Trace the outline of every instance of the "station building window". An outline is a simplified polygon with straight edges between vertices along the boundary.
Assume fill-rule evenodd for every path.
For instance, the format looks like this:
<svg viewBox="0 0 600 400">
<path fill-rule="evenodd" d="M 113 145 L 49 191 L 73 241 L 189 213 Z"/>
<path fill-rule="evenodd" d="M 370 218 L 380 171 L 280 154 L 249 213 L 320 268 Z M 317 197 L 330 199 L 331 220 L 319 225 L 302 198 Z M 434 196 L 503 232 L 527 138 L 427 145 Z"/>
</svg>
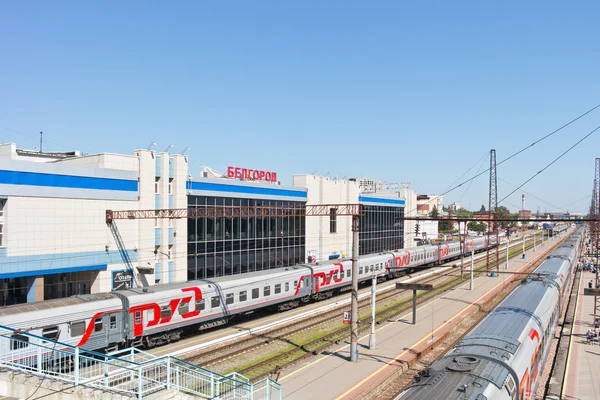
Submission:
<svg viewBox="0 0 600 400">
<path fill-rule="evenodd" d="M 188 280 L 203 279 L 271 269 L 299 264 L 303 262 L 305 257 L 305 217 L 236 217 L 238 218 L 200 219 L 188 219 Z M 222 198 L 205 196 L 188 196 L 188 208 L 223 206 L 304 206 L 303 202 L 267 200 Z"/>
<path fill-rule="evenodd" d="M 378 206 L 369 206 L 363 205 L 363 210 L 364 214 L 360 220 L 359 254 L 363 255 L 404 248 L 404 226 L 403 221 L 399 219 L 404 216 L 404 207 Z"/>
</svg>

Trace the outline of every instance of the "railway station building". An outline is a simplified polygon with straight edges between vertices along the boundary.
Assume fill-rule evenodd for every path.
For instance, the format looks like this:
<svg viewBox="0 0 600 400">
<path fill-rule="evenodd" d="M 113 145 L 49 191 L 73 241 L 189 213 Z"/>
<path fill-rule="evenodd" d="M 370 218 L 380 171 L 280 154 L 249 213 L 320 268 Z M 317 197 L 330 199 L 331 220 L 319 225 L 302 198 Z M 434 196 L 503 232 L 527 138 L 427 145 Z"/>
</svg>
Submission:
<svg viewBox="0 0 600 400">
<path fill-rule="evenodd" d="M 359 222 L 359 255 L 364 255 L 404 248 L 406 243 L 413 242 L 400 219 L 405 215 L 407 200 L 411 205 L 416 204 L 416 194 L 409 188 L 397 188 L 391 189 L 371 184 L 372 180 L 363 178 L 341 179 L 312 175 L 294 175 L 294 186 L 308 189 L 307 204 L 362 204 L 364 213 Z M 330 259 L 350 258 L 352 253 L 352 218 L 348 216 L 336 216 L 333 209 L 329 217 L 309 217 L 306 221 L 306 239 L 307 261 L 312 263 Z M 416 213 L 416 208 L 407 211 Z"/>
<path fill-rule="evenodd" d="M 120 240 L 116 240 L 106 222 L 106 209 L 120 210 L 186 207 L 187 160 L 185 156 L 137 149 L 133 155 L 106 154 L 84 155 L 77 152 L 61 153 L 43 153 L 17 149 L 14 143 L 0 144 L 0 306 L 68 297 L 72 295 L 102 292 L 134 286 L 182 281 L 187 278 L 186 258 L 175 256 L 187 248 L 185 231 L 188 225 L 177 224 L 178 220 L 124 220 L 116 222 Z M 184 233 L 177 236 L 177 229 L 182 227 Z"/>
<path fill-rule="evenodd" d="M 294 175 L 292 186 L 282 186 L 275 172 L 229 166 L 226 173 L 219 173 L 207 167 L 192 176 L 187 155 L 141 149 L 130 155 L 105 153 L 97 154 L 82 154 L 78 152 L 42 152 L 17 149 L 14 143 L 0 144 L 0 306 L 62 298 L 77 295 L 211 278 L 351 256 L 352 244 L 351 218 L 332 214 L 327 217 L 291 217 L 281 218 L 259 217 L 204 219 L 151 218 L 153 214 L 143 219 L 118 219 L 107 225 L 106 210 L 163 210 L 220 206 L 303 206 L 307 204 L 361 203 L 366 213 L 360 220 L 360 254 L 364 255 L 412 246 L 412 221 L 403 224 L 399 218 L 412 212 L 416 216 L 416 194 L 409 188 L 386 189 L 378 186 L 374 191 L 365 179 L 334 179 L 312 175 Z"/>
</svg>

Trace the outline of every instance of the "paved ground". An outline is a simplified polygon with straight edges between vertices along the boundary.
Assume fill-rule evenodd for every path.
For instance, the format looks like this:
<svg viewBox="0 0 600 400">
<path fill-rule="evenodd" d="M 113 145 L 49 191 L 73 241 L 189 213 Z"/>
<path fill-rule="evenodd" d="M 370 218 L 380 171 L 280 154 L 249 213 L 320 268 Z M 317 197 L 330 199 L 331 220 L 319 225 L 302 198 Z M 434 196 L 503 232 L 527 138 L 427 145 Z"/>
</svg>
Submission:
<svg viewBox="0 0 600 400">
<path fill-rule="evenodd" d="M 595 279 L 595 274 L 583 271 L 579 287 L 577 308 L 575 314 L 575 320 L 572 340 L 571 345 L 571 349 L 567 363 L 566 378 L 566 388 L 563 392 L 564 394 L 563 399 L 575 400 L 600 399 L 600 346 L 598 342 L 591 344 L 586 344 L 586 333 L 588 329 L 593 328 L 594 312 L 594 296 L 584 296 L 583 291 L 590 280 Z"/>
<path fill-rule="evenodd" d="M 470 291 L 468 282 L 441 298 L 419 307 L 417 313 L 417 325 L 412 325 L 412 314 L 408 313 L 395 320 L 379 327 L 377 331 L 377 348 L 372 351 L 368 349 L 369 335 L 360 338 L 359 349 L 359 363 L 349 363 L 349 344 L 347 343 L 331 352 L 323 354 L 283 374 L 279 380 L 283 387 L 284 398 L 291 400 L 318 399 L 349 399 L 368 389 L 391 374 L 398 365 L 397 361 L 409 357 L 412 349 L 432 342 L 461 318 L 485 300 L 487 295 L 509 278 L 508 274 L 500 274 L 499 278 L 481 277 L 475 279 L 475 289 Z M 536 254 L 531 250 L 527 252 L 525 260 L 515 258 L 510 261 L 509 271 L 520 270 L 548 247 L 542 248 L 538 245 Z"/>
</svg>

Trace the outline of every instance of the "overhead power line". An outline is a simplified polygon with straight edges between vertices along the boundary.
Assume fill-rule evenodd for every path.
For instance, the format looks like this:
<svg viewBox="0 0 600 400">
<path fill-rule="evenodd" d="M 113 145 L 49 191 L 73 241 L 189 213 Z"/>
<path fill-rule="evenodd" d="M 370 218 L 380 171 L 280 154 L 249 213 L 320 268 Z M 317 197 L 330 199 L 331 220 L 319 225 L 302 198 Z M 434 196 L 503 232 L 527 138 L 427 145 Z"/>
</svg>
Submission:
<svg viewBox="0 0 600 400">
<path fill-rule="evenodd" d="M 578 141 L 557 157 L 548 164 L 543 168 L 532 176 L 503 198 L 500 202 L 504 201 L 505 199 L 509 197 L 537 176 L 543 172 L 552 165 L 569 152 L 578 145 L 597 131 L 600 127 L 598 126 Z"/>
<path fill-rule="evenodd" d="M 600 107 L 600 103 L 594 107 L 553 131 L 539 139 L 535 141 L 529 145 L 521 149 L 507 157 L 497 163 L 497 165 L 501 165 L 511 159 L 537 144 L 550 137 L 572 124 Z M 489 167 L 487 169 L 479 173 L 465 181 L 457 185 L 441 194 L 444 195 L 450 192 L 480 176 L 489 172 Z"/>
</svg>

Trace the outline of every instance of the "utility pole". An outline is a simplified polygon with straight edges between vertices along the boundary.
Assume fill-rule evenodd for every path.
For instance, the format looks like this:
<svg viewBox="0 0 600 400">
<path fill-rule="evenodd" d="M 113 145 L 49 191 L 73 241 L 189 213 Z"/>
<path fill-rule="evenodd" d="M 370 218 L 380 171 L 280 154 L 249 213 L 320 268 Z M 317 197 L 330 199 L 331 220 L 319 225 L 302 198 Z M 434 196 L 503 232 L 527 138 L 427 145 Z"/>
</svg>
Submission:
<svg viewBox="0 0 600 400">
<path fill-rule="evenodd" d="M 470 290 L 473 290 L 474 288 L 474 275 L 473 277 L 474 271 L 474 251 L 472 248 L 471 253 L 471 259 L 470 278 Z"/>
<path fill-rule="evenodd" d="M 464 247 L 466 236 L 466 221 L 465 224 L 465 232 L 464 236 L 461 235 L 460 247 L 461 255 L 461 283 L 463 279 L 464 267 Z M 459 228 L 459 236 L 460 234 L 460 226 L 461 222 L 460 221 L 458 222 Z"/>
<path fill-rule="evenodd" d="M 40 134 L 40 151 L 38 152 L 42 153 L 43 151 L 43 147 L 42 149 L 43 143 L 43 131 L 41 131 Z"/>
<path fill-rule="evenodd" d="M 376 314 L 376 291 L 377 277 L 375 271 L 373 271 L 373 275 L 371 293 L 371 331 L 369 339 L 369 349 L 374 350 L 376 346 L 375 320 Z"/>
<path fill-rule="evenodd" d="M 492 231 L 492 218 L 495 214 L 497 210 L 497 186 L 496 163 L 496 149 L 490 149 L 490 161 L 489 192 L 489 198 L 488 221 L 488 236 L 487 267 L 488 273 L 490 273 L 490 260 L 489 243 Z M 498 227 L 496 222 L 495 226 L 496 232 L 496 271 L 499 271 L 499 253 L 498 255 L 499 242 Z"/>
<path fill-rule="evenodd" d="M 506 251 L 506 264 L 505 269 L 508 269 L 509 267 L 509 254 L 510 240 L 508 235 L 507 234 Z"/>
<path fill-rule="evenodd" d="M 352 280 L 351 303 L 351 331 L 350 358 L 351 362 L 358 362 L 358 280 L 358 272 L 359 268 L 358 264 L 359 242 L 359 224 L 360 218 L 357 214 L 352 216 L 353 246 L 352 257 Z"/>
<path fill-rule="evenodd" d="M 595 250 L 592 254 L 596 255 L 595 260 L 596 273 L 595 280 L 595 288 L 598 288 L 599 280 L 599 273 L 598 269 L 599 265 L 598 259 L 599 245 L 599 233 L 600 225 L 597 219 L 600 214 L 600 158 L 595 158 L 595 169 L 594 190 L 592 198 L 592 207 L 593 215 L 597 220 L 593 223 L 594 228 L 593 231 L 595 238 Z M 597 319 L 598 297 L 594 295 L 594 324 Z"/>
<path fill-rule="evenodd" d="M 525 234 L 523 234 L 522 241 L 522 250 L 523 260 L 525 257 Z"/>
</svg>

